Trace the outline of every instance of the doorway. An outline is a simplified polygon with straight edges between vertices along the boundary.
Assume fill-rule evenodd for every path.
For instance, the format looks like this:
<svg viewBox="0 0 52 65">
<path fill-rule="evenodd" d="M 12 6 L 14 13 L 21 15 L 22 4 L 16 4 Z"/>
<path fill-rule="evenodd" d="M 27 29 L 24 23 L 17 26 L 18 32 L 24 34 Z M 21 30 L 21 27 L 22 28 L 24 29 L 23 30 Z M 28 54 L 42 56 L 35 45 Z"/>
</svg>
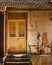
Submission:
<svg viewBox="0 0 52 65">
<path fill-rule="evenodd" d="M 8 13 L 7 26 L 7 49 L 8 53 L 26 53 L 27 49 L 27 14 L 25 13 Z"/>
</svg>

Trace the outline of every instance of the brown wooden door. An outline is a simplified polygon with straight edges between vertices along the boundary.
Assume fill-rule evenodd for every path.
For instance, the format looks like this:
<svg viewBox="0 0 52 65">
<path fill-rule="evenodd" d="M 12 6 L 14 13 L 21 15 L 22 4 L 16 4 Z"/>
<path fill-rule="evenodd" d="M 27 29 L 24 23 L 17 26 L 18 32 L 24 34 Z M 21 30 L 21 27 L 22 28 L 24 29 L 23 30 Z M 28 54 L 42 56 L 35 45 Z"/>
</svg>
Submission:
<svg viewBox="0 0 52 65">
<path fill-rule="evenodd" d="M 7 29 L 8 33 L 7 38 L 7 48 L 9 52 L 21 52 L 19 53 L 23 52 L 21 53 L 26 52 L 26 20 L 24 19 L 19 19 L 17 20 L 8 20 L 8 24 Z"/>
</svg>

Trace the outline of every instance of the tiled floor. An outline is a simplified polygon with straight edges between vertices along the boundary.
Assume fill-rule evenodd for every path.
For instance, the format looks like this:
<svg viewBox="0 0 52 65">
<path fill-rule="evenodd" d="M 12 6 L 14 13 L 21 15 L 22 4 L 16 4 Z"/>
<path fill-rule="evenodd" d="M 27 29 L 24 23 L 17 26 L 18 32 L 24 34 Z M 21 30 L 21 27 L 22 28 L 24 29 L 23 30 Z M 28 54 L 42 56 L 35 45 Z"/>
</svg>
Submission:
<svg viewBox="0 0 52 65">
<path fill-rule="evenodd" d="M 32 64 L 33 65 L 52 65 L 52 55 L 33 55 L 31 56 Z M 2 65 L 1 62 L 0 65 Z"/>
</svg>

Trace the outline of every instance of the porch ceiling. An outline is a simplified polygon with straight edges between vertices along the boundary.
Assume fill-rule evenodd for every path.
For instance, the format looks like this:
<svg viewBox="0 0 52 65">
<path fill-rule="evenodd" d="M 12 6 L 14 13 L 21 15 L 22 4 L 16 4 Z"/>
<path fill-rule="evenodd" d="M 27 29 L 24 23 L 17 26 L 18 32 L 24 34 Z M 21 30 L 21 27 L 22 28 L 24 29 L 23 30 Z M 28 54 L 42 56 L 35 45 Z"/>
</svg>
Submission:
<svg viewBox="0 0 52 65">
<path fill-rule="evenodd" d="M 48 1 L 50 0 L 0 0 L 0 9 L 4 9 L 5 5 L 6 6 L 9 8 L 10 7 L 11 8 L 24 9 L 52 9 L 52 4 Z"/>
</svg>

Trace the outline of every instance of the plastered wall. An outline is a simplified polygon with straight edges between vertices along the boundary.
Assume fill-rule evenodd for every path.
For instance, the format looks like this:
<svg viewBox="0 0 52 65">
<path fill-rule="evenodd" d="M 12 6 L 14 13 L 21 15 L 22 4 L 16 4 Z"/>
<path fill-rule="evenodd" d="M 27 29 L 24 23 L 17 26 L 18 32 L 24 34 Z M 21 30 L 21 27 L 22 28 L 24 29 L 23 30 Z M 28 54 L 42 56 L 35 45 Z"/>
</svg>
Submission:
<svg viewBox="0 0 52 65">
<path fill-rule="evenodd" d="M 38 31 L 40 34 L 41 39 L 42 38 L 42 36 L 43 32 L 47 32 L 47 36 L 49 43 L 48 43 L 49 45 L 52 40 L 52 19 L 51 21 L 52 14 L 51 16 L 52 11 L 40 11 L 36 10 L 38 11 L 29 11 L 28 16 L 28 30 L 27 28 L 28 32 L 28 44 L 30 45 L 34 45 L 35 44 L 36 46 L 37 42 L 37 37 Z M 42 40 L 40 40 L 39 43 L 40 46 L 42 42 Z M 35 48 L 32 48 L 33 53 L 35 50 L 36 52 Z"/>
</svg>

